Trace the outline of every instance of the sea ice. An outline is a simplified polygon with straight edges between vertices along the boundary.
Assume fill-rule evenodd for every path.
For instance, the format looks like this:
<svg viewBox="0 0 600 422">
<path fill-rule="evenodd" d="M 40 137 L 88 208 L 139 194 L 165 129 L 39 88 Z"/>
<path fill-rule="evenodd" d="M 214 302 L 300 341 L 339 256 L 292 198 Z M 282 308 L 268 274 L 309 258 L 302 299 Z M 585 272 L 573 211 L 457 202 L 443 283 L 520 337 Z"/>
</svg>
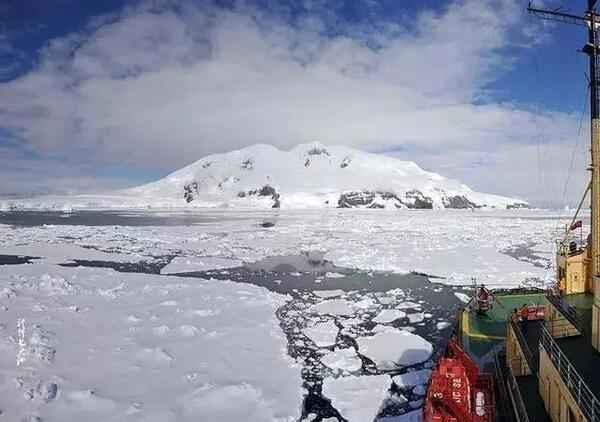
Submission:
<svg viewBox="0 0 600 422">
<path fill-rule="evenodd" d="M 439 321 L 441 322 L 437 322 L 436 325 L 437 330 L 442 330 L 450 326 L 451 324 L 450 322 L 444 321 Z"/>
<path fill-rule="evenodd" d="M 351 372 L 359 370 L 362 366 L 362 362 L 353 348 L 349 348 L 345 349 L 338 349 L 333 352 L 329 353 L 321 358 L 321 362 L 332 370 L 347 371 Z"/>
<path fill-rule="evenodd" d="M 358 337 L 356 340 L 358 344 L 360 353 L 373 361 L 379 369 L 384 370 L 397 368 L 400 366 L 409 366 L 429 359 L 433 351 L 431 343 L 419 336 L 403 330 L 394 330 L 390 329 L 372 336 L 364 337 Z"/>
<path fill-rule="evenodd" d="M 374 419 L 382 403 L 388 394 L 390 386 L 390 378 L 386 375 L 376 375 L 374 376 L 349 376 L 337 378 L 326 378 L 323 382 L 323 395 L 331 400 L 333 405 L 346 420 L 353 422 L 372 422 Z"/>
<path fill-rule="evenodd" d="M 339 297 L 345 293 L 343 290 L 338 289 L 336 290 L 315 290 L 313 293 L 317 296 L 323 298 Z"/>
<path fill-rule="evenodd" d="M 425 314 L 420 312 L 418 313 L 411 313 L 406 315 L 410 323 L 413 324 L 418 323 L 424 321 L 425 317 Z"/>
<path fill-rule="evenodd" d="M 402 311 L 394 309 L 384 309 L 374 318 L 371 320 L 374 322 L 381 323 L 385 324 L 386 323 L 392 322 L 398 319 L 406 317 L 406 313 Z"/>
<path fill-rule="evenodd" d="M 321 302 L 314 305 L 309 309 L 312 311 L 321 314 L 327 314 L 337 316 L 349 316 L 355 313 L 354 303 L 346 300 L 338 299 L 334 299 Z"/>
<path fill-rule="evenodd" d="M 421 308 L 421 304 L 410 301 L 405 301 L 407 302 L 398 303 L 400 304 L 396 305 L 396 309 L 405 309 L 420 310 Z"/>
<path fill-rule="evenodd" d="M 470 296 L 467 295 L 463 293 L 458 292 L 454 292 L 454 295 L 462 302 L 466 304 L 467 303 L 471 300 Z"/>
<path fill-rule="evenodd" d="M 24 420 L 35 412 L 44 421 L 98 420 L 174 421 L 189 422 L 203 420 L 234 422 L 242 419 L 254 422 L 299 420 L 303 393 L 299 366 L 286 353 L 287 342 L 275 314 L 277 309 L 286 303 L 286 297 L 255 286 L 231 282 L 118 272 L 103 268 L 61 267 L 45 262 L 32 265 L 2 266 L 0 282 L 14 289 L 17 295 L 0 300 L 10 309 L 2 315 L 7 328 L 0 331 L 0 346 L 16 334 L 17 320 L 24 320 L 23 347 L 25 359 L 22 366 L 15 366 L 15 350 L 0 359 L 0 370 L 7 380 L 33 376 L 27 383 L 4 382 L 0 387 L 2 416 L 9 420 Z M 55 289 L 35 289 L 31 287 L 49 280 L 65 280 L 72 286 L 66 295 L 57 296 Z M 69 306 L 77 306 L 81 312 L 64 312 Z M 160 306 L 167 301 L 173 301 L 177 306 Z M 106 294 L 118 286 L 118 294 Z M 35 313 L 35 304 L 45 311 Z M 234 412 L 230 399 L 236 403 Z M 50 404 L 37 406 L 47 400 Z"/>
<path fill-rule="evenodd" d="M 171 262 L 161 269 L 161 274 L 172 274 L 190 272 L 194 272 L 225 269 L 237 267 L 242 265 L 242 261 L 234 259 L 215 257 L 175 257 Z"/>
<path fill-rule="evenodd" d="M 327 347 L 335 344 L 338 332 L 338 328 L 335 324 L 332 320 L 329 321 L 315 324 L 314 326 L 306 328 L 302 331 L 308 337 L 319 347 Z"/>
<path fill-rule="evenodd" d="M 405 373 L 398 375 L 393 376 L 392 379 L 397 386 L 401 388 L 411 388 L 417 385 L 422 384 L 426 384 L 431 376 L 432 371 L 429 369 L 422 369 L 424 370 L 419 370 Z"/>
</svg>

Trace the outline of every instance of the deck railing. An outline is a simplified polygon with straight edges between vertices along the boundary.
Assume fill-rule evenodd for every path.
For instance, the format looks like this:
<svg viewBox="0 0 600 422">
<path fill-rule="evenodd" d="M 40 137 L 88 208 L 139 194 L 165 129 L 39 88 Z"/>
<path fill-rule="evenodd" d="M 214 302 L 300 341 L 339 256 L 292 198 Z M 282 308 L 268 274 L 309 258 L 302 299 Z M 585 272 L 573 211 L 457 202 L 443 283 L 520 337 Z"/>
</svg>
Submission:
<svg viewBox="0 0 600 422">
<path fill-rule="evenodd" d="M 551 293 L 547 293 L 546 297 L 551 304 L 572 324 L 575 326 L 580 333 L 583 333 L 583 329 L 584 325 L 581 320 L 581 319 L 577 313 L 575 308 L 566 303 L 563 297 L 559 295 Z"/>
<path fill-rule="evenodd" d="M 519 389 L 518 385 L 510 367 L 507 367 L 507 373 L 506 386 L 514 408 L 514 412 L 517 422 L 529 422 L 528 414 Z"/>
<path fill-rule="evenodd" d="M 521 324 L 524 322 L 518 322 L 510 319 L 510 324 L 520 346 L 523 354 L 531 372 L 534 374 L 537 374 L 539 369 L 539 363 L 530 348 L 521 330 Z M 534 323 L 534 321 L 525 321 L 524 324 Z"/>
<path fill-rule="evenodd" d="M 562 380 L 568 388 L 571 394 L 584 414 L 588 421 L 596 422 L 600 422 L 600 402 L 581 377 L 575 368 L 564 354 L 545 326 L 542 326 L 540 341 L 540 348 L 543 348 L 559 373 Z"/>
</svg>

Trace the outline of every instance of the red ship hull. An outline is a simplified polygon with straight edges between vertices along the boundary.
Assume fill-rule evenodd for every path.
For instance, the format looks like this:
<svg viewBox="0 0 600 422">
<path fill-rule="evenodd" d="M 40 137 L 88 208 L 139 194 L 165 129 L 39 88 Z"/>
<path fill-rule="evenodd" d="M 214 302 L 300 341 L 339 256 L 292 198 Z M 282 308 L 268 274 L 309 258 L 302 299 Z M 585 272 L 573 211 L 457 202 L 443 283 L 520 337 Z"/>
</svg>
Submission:
<svg viewBox="0 0 600 422">
<path fill-rule="evenodd" d="M 424 422 L 493 422 L 495 418 L 495 402 L 493 378 L 490 374 L 482 373 L 474 362 L 460 347 L 455 340 L 450 340 L 445 356 L 440 359 L 432 374 L 428 388 L 423 415 Z"/>
</svg>

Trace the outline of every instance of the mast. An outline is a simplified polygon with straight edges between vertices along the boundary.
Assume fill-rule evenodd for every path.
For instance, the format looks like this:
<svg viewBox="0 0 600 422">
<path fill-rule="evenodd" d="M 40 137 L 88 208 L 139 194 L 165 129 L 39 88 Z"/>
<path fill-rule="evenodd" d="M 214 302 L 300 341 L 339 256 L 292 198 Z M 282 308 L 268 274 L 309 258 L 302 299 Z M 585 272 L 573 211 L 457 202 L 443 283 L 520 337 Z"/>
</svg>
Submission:
<svg viewBox="0 0 600 422">
<path fill-rule="evenodd" d="M 559 12 L 560 8 L 555 10 L 547 10 L 535 8 L 530 3 L 528 7 L 529 12 L 543 19 L 552 20 L 561 22 L 587 26 L 588 30 L 588 42 L 581 51 L 588 55 L 589 61 L 590 96 L 591 162 L 590 168 L 591 174 L 591 240 L 586 247 L 590 249 L 591 263 L 590 267 L 594 300 L 592 323 L 592 346 L 600 352 L 600 115 L 598 73 L 598 43 L 597 30 L 600 23 L 600 16 L 596 14 L 596 4 L 598 0 L 588 0 L 588 7 L 586 13 L 582 16 Z"/>
<path fill-rule="evenodd" d="M 591 263 L 592 283 L 594 291 L 594 302 L 592 316 L 592 345 L 596 350 L 600 351 L 600 273 L 600 220 L 599 215 L 600 205 L 600 120 L 598 99 L 597 46 L 595 4 L 597 0 L 588 0 L 588 11 L 590 18 L 590 23 L 588 31 L 588 42 L 586 52 L 589 57 L 590 89 L 591 142 L 591 170 L 592 174 L 591 203 Z"/>
<path fill-rule="evenodd" d="M 591 138 L 591 208 L 591 270 L 593 279 L 594 289 L 598 286 L 598 279 L 600 268 L 600 223 L 599 219 L 600 201 L 600 121 L 598 97 L 597 52 L 596 21 L 598 20 L 595 14 L 595 4 L 597 0 L 588 0 L 588 15 L 590 19 L 588 31 L 588 43 L 583 50 L 589 56 L 590 100 Z"/>
</svg>

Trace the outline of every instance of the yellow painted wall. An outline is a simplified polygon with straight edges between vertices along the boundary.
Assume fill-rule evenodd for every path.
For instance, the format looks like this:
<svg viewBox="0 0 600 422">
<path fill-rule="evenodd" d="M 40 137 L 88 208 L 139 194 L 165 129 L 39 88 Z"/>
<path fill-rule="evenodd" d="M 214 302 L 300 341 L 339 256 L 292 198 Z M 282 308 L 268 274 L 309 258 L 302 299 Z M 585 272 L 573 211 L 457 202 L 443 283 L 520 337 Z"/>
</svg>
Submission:
<svg viewBox="0 0 600 422">
<path fill-rule="evenodd" d="M 560 377 L 558 372 L 551 361 L 544 349 L 540 349 L 539 393 L 544 401 L 544 405 L 549 415 L 553 422 L 586 422 L 587 420 L 580 409 L 566 386 Z M 569 420 L 569 412 L 576 416 L 574 420 Z"/>
<path fill-rule="evenodd" d="M 557 278 L 560 287 L 564 294 L 571 294 L 588 292 L 592 291 L 593 287 L 589 275 L 589 262 L 588 255 L 586 251 L 573 255 L 568 255 L 558 254 L 557 259 Z"/>
<path fill-rule="evenodd" d="M 511 324 L 508 324 L 506 344 L 506 352 L 507 366 L 510 367 L 515 377 L 527 375 L 531 375 L 531 370 L 525 358 L 519 343 L 516 338 Z"/>
<path fill-rule="evenodd" d="M 545 305 L 544 313 L 545 325 L 549 332 L 553 338 L 559 338 L 573 336 L 581 334 L 575 326 L 568 320 L 564 316 L 560 311 L 556 309 L 554 305 L 545 298 L 544 307 Z"/>
</svg>

